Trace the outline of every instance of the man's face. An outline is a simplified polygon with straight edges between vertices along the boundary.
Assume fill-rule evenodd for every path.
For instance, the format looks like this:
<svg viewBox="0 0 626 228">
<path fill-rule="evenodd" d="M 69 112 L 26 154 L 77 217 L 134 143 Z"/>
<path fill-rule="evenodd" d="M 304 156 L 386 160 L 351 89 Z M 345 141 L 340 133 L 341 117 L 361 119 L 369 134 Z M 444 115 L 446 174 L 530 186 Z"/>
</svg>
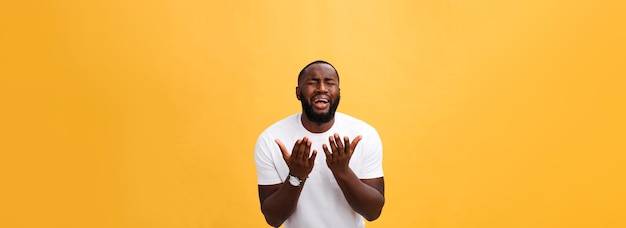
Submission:
<svg viewBox="0 0 626 228">
<path fill-rule="evenodd" d="M 340 95 L 339 80 L 335 70 L 329 64 L 318 63 L 310 66 L 305 70 L 304 74 L 299 81 L 296 91 L 298 98 L 301 102 L 304 113 L 309 120 L 319 124 L 326 123 L 333 119 L 340 100 Z"/>
</svg>

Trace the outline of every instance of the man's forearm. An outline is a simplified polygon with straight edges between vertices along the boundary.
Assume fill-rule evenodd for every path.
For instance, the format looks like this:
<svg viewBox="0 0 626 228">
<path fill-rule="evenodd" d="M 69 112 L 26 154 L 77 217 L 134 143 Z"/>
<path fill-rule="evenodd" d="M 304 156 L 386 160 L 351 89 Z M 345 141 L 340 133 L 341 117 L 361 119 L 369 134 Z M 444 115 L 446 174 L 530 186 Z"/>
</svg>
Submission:
<svg viewBox="0 0 626 228">
<path fill-rule="evenodd" d="M 381 214 L 385 199 L 383 193 L 375 188 L 365 183 L 357 177 L 351 169 L 348 169 L 343 172 L 335 172 L 333 173 L 347 201 L 351 207 L 369 221 L 372 221 L 378 218 Z"/>
<path fill-rule="evenodd" d="M 297 187 L 292 186 L 285 181 L 277 191 L 273 193 L 262 202 L 261 209 L 263 213 L 268 224 L 274 227 L 278 227 L 292 214 L 295 209 L 304 183 L 303 182 L 301 186 Z"/>
</svg>

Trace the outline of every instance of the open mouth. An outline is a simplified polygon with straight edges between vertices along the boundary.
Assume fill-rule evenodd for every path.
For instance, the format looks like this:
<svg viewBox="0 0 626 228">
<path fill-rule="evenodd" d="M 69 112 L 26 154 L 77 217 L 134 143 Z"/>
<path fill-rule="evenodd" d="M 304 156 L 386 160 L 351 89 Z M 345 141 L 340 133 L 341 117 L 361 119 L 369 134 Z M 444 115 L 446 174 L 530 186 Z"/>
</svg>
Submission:
<svg viewBox="0 0 626 228">
<path fill-rule="evenodd" d="M 325 98 L 317 98 L 319 99 L 314 99 L 313 102 L 314 105 L 313 106 L 318 109 L 326 109 L 329 105 L 329 99 Z"/>
</svg>

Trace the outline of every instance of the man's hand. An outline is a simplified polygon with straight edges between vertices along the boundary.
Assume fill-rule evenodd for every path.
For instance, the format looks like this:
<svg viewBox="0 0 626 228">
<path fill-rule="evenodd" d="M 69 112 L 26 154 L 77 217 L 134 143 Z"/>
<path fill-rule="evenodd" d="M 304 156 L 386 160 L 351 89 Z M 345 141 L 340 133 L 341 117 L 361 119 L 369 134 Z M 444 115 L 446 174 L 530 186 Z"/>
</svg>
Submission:
<svg viewBox="0 0 626 228">
<path fill-rule="evenodd" d="M 326 161 L 329 168 L 334 172 L 338 171 L 343 172 L 349 169 L 349 162 L 355 148 L 362 138 L 362 136 L 358 136 L 350 143 L 348 136 L 344 136 L 343 143 L 341 141 L 340 135 L 336 133 L 332 136 L 329 136 L 329 140 L 330 150 L 328 145 L 323 144 L 323 149 L 326 156 Z"/>
<path fill-rule="evenodd" d="M 283 157 L 287 164 L 290 170 L 290 174 L 299 178 L 302 180 L 306 179 L 312 170 L 317 153 L 314 149 L 311 156 L 311 142 L 307 137 L 301 138 L 303 139 L 298 139 L 294 145 L 294 146 L 290 155 L 283 143 L 279 139 L 274 140 L 279 147 L 282 153 Z"/>
</svg>

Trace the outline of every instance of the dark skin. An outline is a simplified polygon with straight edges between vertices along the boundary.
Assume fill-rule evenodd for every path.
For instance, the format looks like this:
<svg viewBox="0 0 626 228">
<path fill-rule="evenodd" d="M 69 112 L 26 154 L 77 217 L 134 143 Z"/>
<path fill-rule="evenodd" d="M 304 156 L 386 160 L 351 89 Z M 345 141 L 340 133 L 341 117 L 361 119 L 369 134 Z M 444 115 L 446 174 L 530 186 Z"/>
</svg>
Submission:
<svg viewBox="0 0 626 228">
<path fill-rule="evenodd" d="M 349 162 L 356 147 L 362 138 L 360 135 L 351 140 L 346 136 L 342 137 L 336 133 L 329 137 L 329 143 L 322 146 L 326 157 L 326 162 L 347 201 L 354 211 L 360 214 L 370 222 L 380 217 L 384 203 L 384 177 L 369 179 L 359 179 L 349 166 Z M 283 184 L 269 185 L 258 185 L 261 209 L 268 224 L 274 227 L 280 226 L 295 210 L 300 194 L 307 182 L 302 183 L 299 187 L 295 187 L 290 184 L 283 182 Z M 339 97 L 339 81 L 336 71 L 328 64 L 318 63 L 310 66 L 306 69 L 296 88 L 297 99 L 307 99 L 313 104 L 315 99 L 324 98 L 334 101 Z M 275 140 L 281 151 L 284 159 L 288 166 L 291 174 L 303 180 L 307 178 L 313 168 L 317 150 L 311 151 L 311 141 L 305 137 L 297 140 L 290 153 L 280 140 Z M 311 132 L 316 133 L 325 132 L 331 128 L 334 122 L 334 118 L 326 123 L 317 123 L 310 120 L 303 112 L 301 120 L 305 128 Z M 328 107 L 316 107 L 314 112 L 319 113 L 328 112 Z"/>
</svg>

